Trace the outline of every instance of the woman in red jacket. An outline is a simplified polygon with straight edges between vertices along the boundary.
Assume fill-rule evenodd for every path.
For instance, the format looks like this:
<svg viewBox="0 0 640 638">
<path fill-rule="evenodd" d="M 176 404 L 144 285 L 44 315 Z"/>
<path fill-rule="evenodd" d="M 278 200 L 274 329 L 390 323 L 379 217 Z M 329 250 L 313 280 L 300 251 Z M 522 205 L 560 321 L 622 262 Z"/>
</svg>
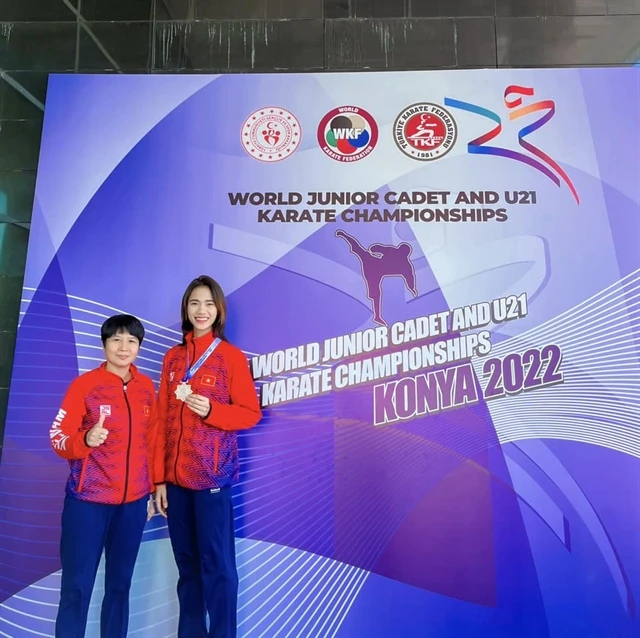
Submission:
<svg viewBox="0 0 640 638">
<path fill-rule="evenodd" d="M 225 340 L 226 302 L 220 285 L 208 276 L 200 276 L 190 283 L 183 296 L 181 307 L 183 342 L 169 350 L 164 359 L 159 395 L 158 451 L 156 455 L 156 505 L 160 513 L 167 516 L 170 539 L 179 574 L 177 590 L 180 607 L 178 638 L 236 638 L 238 577 L 236 568 L 234 522 L 231 486 L 239 480 L 237 431 L 253 427 L 261 418 L 259 402 L 247 361 L 242 351 Z M 209 631 L 205 630 L 207 612 L 209 617 Z"/>
<path fill-rule="evenodd" d="M 105 550 L 105 588 L 100 624 L 102 638 L 126 638 L 129 618 L 129 589 L 145 523 L 154 512 L 149 496 L 152 489 L 152 474 L 155 442 L 151 416 L 155 403 L 155 389 L 150 378 L 140 373 L 133 364 L 143 340 L 145 331 L 140 321 L 131 315 L 117 315 L 106 320 L 100 330 L 106 361 L 98 368 L 79 376 L 71 384 L 48 434 L 54 451 L 69 462 L 70 469 L 62 517 L 61 555 L 62 569 L 61 594 L 55 629 L 55 638 L 82 638 L 85 634 L 89 605 L 101 554 Z"/>
</svg>

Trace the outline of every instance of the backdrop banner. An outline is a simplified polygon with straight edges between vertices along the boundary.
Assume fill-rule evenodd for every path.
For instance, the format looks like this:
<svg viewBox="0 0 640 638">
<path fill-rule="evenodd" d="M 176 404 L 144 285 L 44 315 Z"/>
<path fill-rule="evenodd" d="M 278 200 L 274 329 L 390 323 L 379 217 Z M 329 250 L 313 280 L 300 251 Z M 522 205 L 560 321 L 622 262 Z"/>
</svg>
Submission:
<svg viewBox="0 0 640 638">
<path fill-rule="evenodd" d="M 148 331 L 137 364 L 157 382 L 164 353 L 180 339 L 180 298 L 191 278 L 208 273 L 221 283 L 229 303 L 228 337 L 247 354 L 265 415 L 257 427 L 240 435 L 241 481 L 235 489 L 240 636 L 273 638 L 629 638 L 640 635 L 637 605 L 640 589 L 640 68 L 277 75 L 56 75 L 50 79 L 0 478 L 0 633 L 6 637 L 52 636 L 60 586 L 59 537 L 67 465 L 50 449 L 49 430 L 70 380 L 103 361 L 98 329 L 106 317 L 123 311 L 140 317 Z M 176 572 L 164 518 L 157 516 L 147 525 L 132 588 L 130 637 L 174 637 L 177 624 Z M 88 637 L 98 637 L 102 566 L 91 606 Z"/>
</svg>

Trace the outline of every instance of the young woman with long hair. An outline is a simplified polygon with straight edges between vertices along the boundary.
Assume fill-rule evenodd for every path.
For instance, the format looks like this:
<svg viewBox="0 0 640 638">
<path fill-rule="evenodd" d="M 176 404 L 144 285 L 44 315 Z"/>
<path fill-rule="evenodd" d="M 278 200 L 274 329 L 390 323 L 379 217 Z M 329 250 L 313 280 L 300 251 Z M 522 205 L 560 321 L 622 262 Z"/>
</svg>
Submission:
<svg viewBox="0 0 640 638">
<path fill-rule="evenodd" d="M 247 429 L 258 423 L 261 413 L 257 394 L 245 355 L 225 339 L 226 301 L 220 285 L 209 276 L 199 276 L 187 286 L 181 304 L 183 342 L 169 350 L 164 359 L 159 394 L 158 446 L 155 465 L 156 503 L 159 512 L 167 517 L 170 539 L 179 574 L 177 589 L 180 608 L 177 638 L 235 638 L 237 629 L 237 607 L 238 577 L 236 568 L 234 522 L 231 486 L 239 480 L 237 431 Z M 209 630 L 205 621 L 208 613 Z"/>
</svg>

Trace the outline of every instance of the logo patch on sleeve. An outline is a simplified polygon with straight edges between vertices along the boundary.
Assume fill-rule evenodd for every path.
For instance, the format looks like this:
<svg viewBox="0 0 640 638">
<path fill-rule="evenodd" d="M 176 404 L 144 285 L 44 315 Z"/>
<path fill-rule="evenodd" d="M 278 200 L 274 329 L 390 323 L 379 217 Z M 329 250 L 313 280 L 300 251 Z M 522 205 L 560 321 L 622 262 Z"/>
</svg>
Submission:
<svg viewBox="0 0 640 638">
<path fill-rule="evenodd" d="M 203 376 L 201 381 L 203 386 L 213 387 L 215 386 L 216 378 L 217 377 L 209 375 L 207 376 Z"/>
</svg>

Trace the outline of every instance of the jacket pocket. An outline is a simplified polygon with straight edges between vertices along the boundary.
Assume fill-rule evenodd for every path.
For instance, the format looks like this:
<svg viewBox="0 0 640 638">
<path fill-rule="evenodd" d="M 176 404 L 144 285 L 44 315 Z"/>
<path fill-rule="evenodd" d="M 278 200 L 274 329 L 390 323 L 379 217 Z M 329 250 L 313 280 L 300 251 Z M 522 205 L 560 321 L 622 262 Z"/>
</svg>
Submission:
<svg viewBox="0 0 640 638">
<path fill-rule="evenodd" d="M 220 443 L 219 438 L 216 437 L 214 441 L 214 474 L 218 474 L 219 456 L 219 451 Z"/>
<path fill-rule="evenodd" d="M 79 479 L 77 490 L 78 493 L 82 492 L 83 484 L 84 482 L 87 465 L 89 460 L 89 456 L 88 456 L 83 459 L 82 463 L 82 467 Z"/>
</svg>

